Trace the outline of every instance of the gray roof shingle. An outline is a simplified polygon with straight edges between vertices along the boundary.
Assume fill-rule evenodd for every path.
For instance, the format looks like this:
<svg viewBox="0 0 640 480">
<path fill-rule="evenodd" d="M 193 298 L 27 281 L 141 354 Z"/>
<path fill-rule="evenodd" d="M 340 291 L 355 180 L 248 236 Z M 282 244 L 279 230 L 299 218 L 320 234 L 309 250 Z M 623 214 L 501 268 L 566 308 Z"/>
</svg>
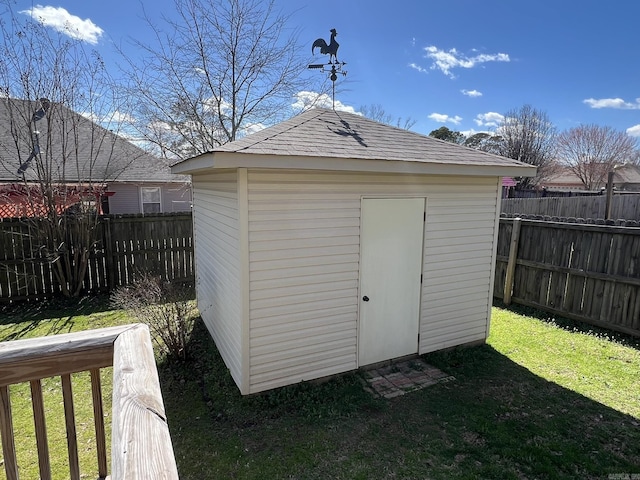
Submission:
<svg viewBox="0 0 640 480">
<path fill-rule="evenodd" d="M 130 142 L 60 104 L 52 103 L 46 117 L 36 122 L 41 150 L 43 158 L 50 158 L 53 182 L 63 181 L 68 183 L 83 182 L 187 182 L 189 177 L 171 174 L 169 164 L 146 152 Z M 23 176 L 16 173 L 19 167 L 27 158 L 31 152 L 30 121 L 32 114 L 38 107 L 37 102 L 25 100 L 12 99 L 0 97 L 0 181 L 9 182 L 21 181 Z M 36 162 L 31 162 L 30 166 L 25 172 L 25 179 L 30 180 L 37 180 Z"/>
<path fill-rule="evenodd" d="M 353 159 L 383 160 L 487 166 L 530 167 L 521 162 L 448 142 L 406 130 L 379 123 L 359 115 L 326 109 L 315 108 L 307 111 L 279 124 L 216 148 L 210 153 L 225 152 L 286 156 L 325 157 Z"/>
</svg>

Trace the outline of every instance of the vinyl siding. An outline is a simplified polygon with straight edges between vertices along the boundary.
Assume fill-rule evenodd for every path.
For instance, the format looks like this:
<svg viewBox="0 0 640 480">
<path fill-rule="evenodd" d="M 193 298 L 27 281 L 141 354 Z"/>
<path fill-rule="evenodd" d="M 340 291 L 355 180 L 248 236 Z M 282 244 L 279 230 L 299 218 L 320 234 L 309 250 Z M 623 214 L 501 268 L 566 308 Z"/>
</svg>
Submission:
<svg viewBox="0 0 640 480">
<path fill-rule="evenodd" d="M 250 390 L 254 392 L 355 369 L 356 364 L 359 232 L 360 198 L 352 193 L 339 194 L 331 183 L 316 183 L 308 190 L 309 185 L 298 185 L 303 177 L 293 174 L 249 171 L 250 345 Z"/>
<path fill-rule="evenodd" d="M 447 346 L 485 338 L 488 321 L 487 317 L 497 197 L 498 178 L 446 177 L 319 172 L 271 171 L 248 170 L 250 291 L 249 300 L 250 393 L 355 369 L 357 364 L 360 205 L 363 196 L 418 196 L 427 198 L 424 269 L 429 278 L 423 283 L 420 330 L 420 353 Z"/>
<path fill-rule="evenodd" d="M 238 387 L 242 384 L 242 353 L 241 322 L 242 318 L 241 265 L 237 179 L 237 173 L 233 171 L 211 175 L 199 175 L 193 177 L 194 210 L 193 208 L 197 298 L 199 311 Z"/>
<path fill-rule="evenodd" d="M 191 211 L 191 205 L 192 201 L 191 194 L 191 189 L 189 184 L 181 184 L 176 183 L 172 184 L 166 184 L 162 186 L 161 200 L 162 199 L 163 212 L 169 213 L 176 212 L 186 212 Z"/>
<path fill-rule="evenodd" d="M 475 180 L 474 185 L 465 187 L 458 190 L 429 196 L 425 230 L 422 301 L 419 354 L 466 343 L 485 340 L 488 334 L 491 299 L 491 278 L 493 266 L 494 240 L 496 225 L 496 212 L 499 207 L 498 188 L 499 180 L 493 179 Z"/>
<path fill-rule="evenodd" d="M 110 184 L 107 191 L 114 192 L 114 196 L 108 197 L 109 205 L 109 214 L 136 214 L 141 212 L 140 207 L 140 195 L 138 186 L 134 184 Z"/>
<path fill-rule="evenodd" d="M 140 187 L 161 187 L 161 204 L 162 212 L 169 213 L 174 212 L 191 211 L 191 189 L 189 184 L 171 183 L 113 183 L 108 186 L 108 191 L 115 192 L 113 196 L 109 197 L 109 213 L 114 214 L 138 214 L 142 212 L 141 207 L 141 200 Z"/>
</svg>

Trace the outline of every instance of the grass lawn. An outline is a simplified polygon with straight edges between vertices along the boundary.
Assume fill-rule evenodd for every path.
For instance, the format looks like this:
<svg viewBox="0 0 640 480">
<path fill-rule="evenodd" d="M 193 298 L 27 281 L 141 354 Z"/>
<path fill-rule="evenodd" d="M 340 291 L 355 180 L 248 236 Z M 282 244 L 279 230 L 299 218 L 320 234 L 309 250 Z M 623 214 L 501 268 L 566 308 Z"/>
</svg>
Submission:
<svg viewBox="0 0 640 480">
<path fill-rule="evenodd" d="M 606 478 L 611 474 L 640 474 L 640 341 L 563 321 L 537 318 L 535 312 L 494 308 L 491 334 L 487 345 L 426 355 L 425 359 L 457 379 L 389 400 L 374 399 L 363 390 L 359 374 L 349 374 L 321 384 L 302 384 L 248 397 L 240 396 L 205 329 L 198 322 L 190 345 L 191 360 L 183 364 L 159 363 L 159 372 L 180 476 L 184 479 L 223 478 L 371 479 L 386 478 L 447 479 Z M 102 312 L 78 317 L 68 314 L 40 315 L 38 320 L 16 317 L 0 321 L 0 341 L 26 334 L 30 336 L 87 328 L 129 321 L 121 312 Z M 30 411 L 18 413 L 14 406 L 14 417 L 26 417 L 23 423 L 31 422 Z M 64 435 L 57 441 L 64 449 Z"/>
</svg>

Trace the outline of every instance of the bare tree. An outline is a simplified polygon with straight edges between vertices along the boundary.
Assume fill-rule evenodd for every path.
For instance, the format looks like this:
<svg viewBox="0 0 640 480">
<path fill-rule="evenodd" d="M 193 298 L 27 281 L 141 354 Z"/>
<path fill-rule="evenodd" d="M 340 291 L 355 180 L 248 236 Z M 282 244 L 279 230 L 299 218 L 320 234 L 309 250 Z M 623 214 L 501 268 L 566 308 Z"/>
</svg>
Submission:
<svg viewBox="0 0 640 480">
<path fill-rule="evenodd" d="M 555 128 L 548 118 L 547 114 L 528 105 L 511 110 L 505 114 L 503 120 L 497 130 L 500 140 L 498 144 L 498 153 L 503 156 L 527 163 L 537 167 L 537 176 L 532 178 L 524 177 L 520 180 L 520 186 L 534 186 L 552 174 L 556 168 L 554 152 L 556 132 Z"/>
<path fill-rule="evenodd" d="M 129 95 L 136 129 L 146 141 L 154 144 L 163 157 L 185 158 L 208 151 L 224 143 L 234 140 L 246 132 L 267 126 L 291 115 L 291 106 L 295 92 L 311 88 L 301 75 L 307 68 L 308 59 L 300 57 L 300 52 L 307 51 L 298 45 L 296 33 L 288 28 L 289 17 L 276 11 L 274 1 L 248 0 L 175 0 L 176 15 L 163 18 L 160 24 L 155 24 L 147 17 L 146 22 L 156 38 L 153 43 L 134 42 L 135 47 L 144 54 L 144 60 L 129 60 Z"/>
<path fill-rule="evenodd" d="M 384 124 L 391 125 L 401 129 L 410 130 L 415 125 L 416 121 L 410 117 L 405 118 L 399 117 L 395 118 L 384 109 L 382 105 L 378 104 L 373 104 L 369 105 L 364 105 L 359 108 L 360 113 L 366 117 Z"/>
<path fill-rule="evenodd" d="M 20 215 L 24 215 L 30 249 L 26 252 L 34 263 L 46 265 L 45 273 L 54 277 L 61 293 L 67 296 L 77 296 L 84 289 L 90 253 L 100 246 L 96 228 L 100 200 L 106 178 L 114 178 L 123 166 L 111 162 L 117 136 L 91 119 L 105 121 L 115 108 L 103 62 L 93 51 L 88 51 L 81 41 L 63 33 L 56 33 L 37 22 L 14 13 L 8 0 L 0 4 L 5 21 L 0 23 L 0 180 L 5 190 L 12 190 L 12 201 Z M 25 281 L 38 281 L 32 278 Z"/>
<path fill-rule="evenodd" d="M 622 164 L 633 161 L 636 157 L 637 151 L 637 143 L 629 136 L 625 132 L 617 131 L 610 127 L 591 124 L 592 125 L 582 125 L 562 132 L 558 138 L 558 156 L 561 162 L 571 169 L 575 175 L 579 177 L 587 190 L 597 190 L 606 184 L 608 172 L 612 171 L 616 164 Z"/>
</svg>

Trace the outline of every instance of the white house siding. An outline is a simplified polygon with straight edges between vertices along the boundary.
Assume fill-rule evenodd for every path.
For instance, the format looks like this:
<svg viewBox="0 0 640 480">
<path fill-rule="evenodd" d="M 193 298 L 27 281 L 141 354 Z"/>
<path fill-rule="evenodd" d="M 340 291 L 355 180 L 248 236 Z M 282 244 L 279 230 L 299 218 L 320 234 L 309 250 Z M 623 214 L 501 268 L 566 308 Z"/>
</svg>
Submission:
<svg viewBox="0 0 640 480">
<path fill-rule="evenodd" d="M 167 213 L 180 212 L 186 212 L 191 211 L 191 203 L 192 203 L 190 186 L 187 184 L 173 183 L 163 184 L 162 187 L 161 196 L 163 212 Z"/>
<path fill-rule="evenodd" d="M 237 184 L 237 173 L 233 171 L 217 173 L 212 175 L 197 175 L 193 177 L 194 210 L 194 242 L 198 253 L 195 257 L 197 298 L 199 311 L 237 385 L 241 385 L 242 375 L 241 323 L 242 319 L 241 296 L 241 264 L 239 238 L 239 220 Z"/>
<path fill-rule="evenodd" d="M 357 347 L 360 205 L 363 196 L 419 196 L 427 198 L 426 243 L 424 269 L 428 277 L 423 286 L 420 353 L 428 351 L 437 345 L 444 346 L 484 338 L 486 332 L 498 179 L 394 175 L 252 170 L 248 172 L 250 284 L 250 393 L 357 368 Z"/>
<path fill-rule="evenodd" d="M 136 214 L 141 212 L 140 207 L 140 198 L 139 187 L 134 184 L 127 184 L 122 183 L 118 184 L 110 184 L 107 190 L 115 194 L 109 197 L 108 196 L 109 206 L 109 213 L 118 214 Z"/>
<path fill-rule="evenodd" d="M 114 214 L 137 214 L 142 213 L 141 198 L 140 187 L 161 187 L 161 207 L 163 213 L 191 211 L 191 200 L 190 185 L 176 182 L 177 183 L 117 183 L 109 184 L 108 191 L 115 194 L 109 197 L 109 213 Z"/>
<path fill-rule="evenodd" d="M 426 221 L 421 320 L 419 354 L 466 343 L 485 340 L 488 333 L 492 291 L 492 274 L 494 266 L 494 239 L 497 226 L 496 221 L 499 208 L 499 179 L 494 178 L 470 180 L 454 190 L 438 187 L 429 195 Z"/>
</svg>

